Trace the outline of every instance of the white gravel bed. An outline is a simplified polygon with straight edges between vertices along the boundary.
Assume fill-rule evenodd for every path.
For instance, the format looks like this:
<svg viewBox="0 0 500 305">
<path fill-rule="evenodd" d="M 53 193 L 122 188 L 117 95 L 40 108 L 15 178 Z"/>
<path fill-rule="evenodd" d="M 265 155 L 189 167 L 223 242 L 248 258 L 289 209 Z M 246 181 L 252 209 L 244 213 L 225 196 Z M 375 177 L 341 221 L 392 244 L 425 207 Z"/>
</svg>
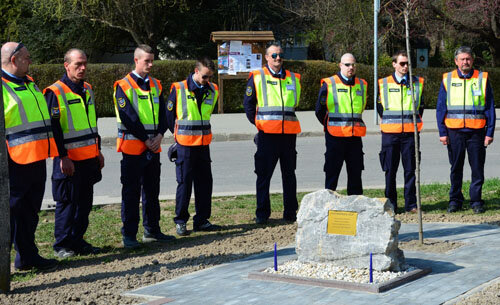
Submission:
<svg viewBox="0 0 500 305">
<path fill-rule="evenodd" d="M 264 270 L 263 272 L 274 274 L 278 274 L 291 276 L 343 281 L 359 283 L 369 283 L 369 268 L 356 269 L 336 266 L 330 263 L 304 263 L 297 260 L 292 260 L 278 265 L 278 271 L 274 271 L 274 267 L 270 267 Z M 384 272 L 373 270 L 373 283 L 377 284 L 385 282 L 400 276 L 416 269 L 415 267 L 410 267 L 406 270 L 401 272 L 396 272 L 386 271 Z"/>
</svg>

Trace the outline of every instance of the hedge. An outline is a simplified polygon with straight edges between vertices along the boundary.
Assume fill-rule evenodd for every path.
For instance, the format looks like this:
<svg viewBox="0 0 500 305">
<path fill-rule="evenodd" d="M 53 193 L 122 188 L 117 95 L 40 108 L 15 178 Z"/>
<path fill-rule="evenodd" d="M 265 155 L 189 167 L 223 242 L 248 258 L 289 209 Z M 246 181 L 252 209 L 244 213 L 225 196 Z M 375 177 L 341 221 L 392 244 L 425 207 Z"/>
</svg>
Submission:
<svg viewBox="0 0 500 305">
<path fill-rule="evenodd" d="M 92 84 L 95 92 L 98 117 L 114 116 L 114 109 L 112 96 L 113 92 L 113 83 L 124 76 L 133 69 L 133 65 L 121 64 L 88 64 L 87 81 Z M 285 67 L 290 70 L 301 74 L 302 94 L 298 110 L 313 110 L 320 86 L 320 79 L 338 72 L 338 64 L 324 61 L 285 61 Z M 173 82 L 185 79 L 193 69 L 195 62 L 191 60 L 169 61 L 156 61 L 151 73 L 162 82 L 166 98 Z M 428 68 L 426 69 L 415 69 L 414 74 L 425 77 L 424 94 L 426 108 L 435 108 L 438 93 L 443 73 L 448 72 L 454 68 Z M 224 82 L 224 112 L 243 112 L 242 103 L 246 84 L 246 80 L 232 80 Z M 40 88 L 45 88 L 61 77 L 64 72 L 63 64 L 47 64 L 43 65 L 31 65 L 29 74 L 34 77 Z M 373 108 L 373 67 L 359 64 L 357 68 L 357 76 L 364 78 L 368 81 L 368 108 Z M 494 90 L 495 100 L 500 101 L 500 68 L 488 68 L 490 82 Z M 382 66 L 379 70 L 379 77 L 386 76 L 392 73 L 393 69 Z M 212 81 L 217 82 L 217 74 Z"/>
</svg>

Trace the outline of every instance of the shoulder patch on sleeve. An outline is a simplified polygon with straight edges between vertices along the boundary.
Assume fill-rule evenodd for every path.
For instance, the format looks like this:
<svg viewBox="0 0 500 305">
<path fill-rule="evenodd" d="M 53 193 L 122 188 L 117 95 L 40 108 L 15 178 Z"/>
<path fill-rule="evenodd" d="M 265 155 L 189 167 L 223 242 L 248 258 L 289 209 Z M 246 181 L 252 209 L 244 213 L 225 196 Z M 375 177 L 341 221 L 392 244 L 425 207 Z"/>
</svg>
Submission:
<svg viewBox="0 0 500 305">
<path fill-rule="evenodd" d="M 60 116 L 60 112 L 59 107 L 52 107 L 51 112 L 52 119 L 53 118 L 59 118 Z"/>
<path fill-rule="evenodd" d="M 118 104 L 120 108 L 124 108 L 126 104 L 126 102 L 124 98 L 119 98 L 117 101 Z"/>
<path fill-rule="evenodd" d="M 251 96 L 253 92 L 253 90 L 251 86 L 248 86 L 246 90 L 246 94 L 247 96 Z"/>
<path fill-rule="evenodd" d="M 167 106 L 168 111 L 172 111 L 174 105 L 173 101 L 169 100 Z"/>
</svg>

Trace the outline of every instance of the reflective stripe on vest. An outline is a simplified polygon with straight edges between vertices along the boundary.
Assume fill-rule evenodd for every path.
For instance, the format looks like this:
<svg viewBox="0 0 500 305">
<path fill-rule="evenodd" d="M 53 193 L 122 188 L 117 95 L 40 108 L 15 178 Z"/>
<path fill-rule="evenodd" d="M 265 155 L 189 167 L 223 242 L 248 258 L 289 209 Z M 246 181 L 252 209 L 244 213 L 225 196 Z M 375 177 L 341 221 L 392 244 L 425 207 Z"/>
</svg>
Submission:
<svg viewBox="0 0 500 305">
<path fill-rule="evenodd" d="M 394 80 L 393 75 L 379 80 L 380 91 L 382 103 L 384 109 L 380 126 L 382 131 L 386 133 L 393 133 L 414 132 L 413 113 L 412 104 L 414 95 L 416 103 L 415 105 L 417 128 L 419 133 L 424 125 L 418 112 L 420 106 L 423 87 L 423 78 L 414 77 L 413 84 L 414 91 L 413 94 L 407 94 L 412 90 L 404 85 L 399 84 Z M 391 92 L 391 90 L 398 90 Z"/>
<path fill-rule="evenodd" d="M 177 117 L 174 135 L 177 142 L 182 145 L 189 146 L 209 145 L 212 139 L 212 135 L 210 121 L 210 117 L 215 107 L 218 97 L 218 87 L 214 84 L 209 82 L 208 85 L 210 86 L 209 95 L 204 97 L 201 107 L 199 108 L 195 97 L 188 89 L 187 80 L 173 84 L 177 91 L 176 101 Z M 187 92 L 190 98 L 188 99 Z"/>
<path fill-rule="evenodd" d="M 50 118 L 45 100 L 42 94 L 34 82 L 19 85 L 2 78 L 5 125 L 6 142 L 9 155 L 12 160 L 19 164 L 27 164 L 43 160 L 49 157 L 53 157 L 58 155 L 52 131 Z M 22 98 L 16 93 L 17 88 L 24 88 L 18 92 L 24 91 L 32 93 Z M 32 106 L 36 105 L 33 109 L 29 109 L 30 113 L 27 112 L 26 106 Z"/>
<path fill-rule="evenodd" d="M 121 80 L 115 83 L 115 91 L 117 85 L 120 86 L 120 81 L 123 81 L 129 87 L 126 91 L 122 86 L 122 89 L 127 96 L 134 110 L 137 114 L 149 137 L 150 138 L 156 135 L 159 116 L 159 98 L 161 91 L 161 85 L 155 78 L 148 76 L 150 83 L 150 91 L 145 91 L 141 89 L 129 74 Z M 118 128 L 117 147 L 117 151 L 133 155 L 141 155 L 147 148 L 143 141 L 138 139 L 127 131 L 125 125 L 121 123 L 118 112 L 118 106 L 115 99 L 115 102 L 116 115 Z M 137 90 L 148 94 L 148 107 L 144 108 L 139 105 L 139 97 Z M 145 114 L 144 111 L 151 111 L 151 117 L 148 118 L 149 114 Z M 159 150 L 154 153 L 161 152 L 161 145 Z"/>
<path fill-rule="evenodd" d="M 285 69 L 286 77 L 284 80 L 272 76 L 267 67 L 263 68 L 252 72 L 254 78 L 254 82 L 258 104 L 256 114 L 255 123 L 257 128 L 267 133 L 275 133 L 296 134 L 301 132 L 300 124 L 294 110 L 298 105 L 300 97 L 300 75 L 293 73 Z"/>
<path fill-rule="evenodd" d="M 82 112 L 74 108 L 75 106 L 85 109 L 85 101 L 77 94 L 71 91 L 69 87 L 61 81 L 58 81 L 52 85 L 58 90 L 52 90 L 56 95 L 63 107 L 60 112 L 61 118 L 59 119 L 63 133 L 64 143 L 69 159 L 78 161 L 93 158 L 99 156 L 98 141 L 97 137 L 98 131 L 96 122 L 95 103 L 94 105 L 95 97 L 90 85 L 84 82 L 84 87 L 88 93 L 86 96 L 88 103 L 87 109 Z M 81 100 L 78 104 L 72 107 L 68 101 L 68 94 L 74 95 L 70 97 Z M 75 125 L 74 118 L 75 115 L 85 117 L 78 117 L 79 122 Z M 81 123 L 82 119 L 85 122 L 83 127 Z M 71 112 L 76 111 L 76 113 Z"/>
<path fill-rule="evenodd" d="M 357 78 L 356 77 L 354 86 L 344 85 L 338 76 L 337 75 L 321 80 L 327 84 L 328 93 L 327 98 L 328 119 L 327 126 L 328 132 L 333 136 L 341 137 L 362 136 L 366 136 L 366 126 L 362 119 L 362 113 L 366 105 L 366 96 L 364 80 Z M 339 96 L 338 91 L 342 89 L 348 90 Z M 354 99 L 352 97 L 352 93 L 353 89 L 356 93 Z M 359 91 L 361 95 L 358 94 Z"/>
<path fill-rule="evenodd" d="M 485 100 L 487 73 L 475 70 L 470 79 L 463 79 L 458 76 L 457 70 L 443 75 L 443 81 L 447 94 L 447 113 L 445 119 L 445 125 L 449 128 L 464 128 L 479 129 L 484 128 L 486 124 L 485 107 Z M 483 83 L 483 77 L 485 80 Z"/>
</svg>

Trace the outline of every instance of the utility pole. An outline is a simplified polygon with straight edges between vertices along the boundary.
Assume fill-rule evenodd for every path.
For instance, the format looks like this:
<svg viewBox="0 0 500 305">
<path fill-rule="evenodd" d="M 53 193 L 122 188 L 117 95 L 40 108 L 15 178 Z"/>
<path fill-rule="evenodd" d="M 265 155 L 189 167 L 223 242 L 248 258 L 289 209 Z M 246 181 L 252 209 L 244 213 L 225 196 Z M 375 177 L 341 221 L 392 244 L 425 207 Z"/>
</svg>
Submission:
<svg viewBox="0 0 500 305">
<path fill-rule="evenodd" d="M 414 90 L 411 59 L 409 33 L 409 26 L 410 0 L 406 0 L 406 6 L 404 12 L 405 25 L 406 33 L 406 48 L 408 56 L 409 79 L 410 87 L 412 98 L 412 108 L 413 116 L 414 132 L 415 150 L 416 172 L 415 170 L 416 180 L 415 182 L 416 186 L 416 194 L 418 215 L 419 233 L 419 241 L 420 245 L 423 245 L 423 235 L 422 212 L 421 206 L 420 185 L 420 145 L 418 132 L 417 125 L 417 107 L 416 94 Z"/>
<path fill-rule="evenodd" d="M 374 0 L 374 30 L 373 28 L 374 34 L 374 65 L 373 63 L 374 71 L 374 78 L 373 82 L 374 86 L 373 102 L 374 116 L 374 124 L 378 126 L 378 116 L 376 107 L 377 103 L 378 91 L 378 16 L 380 9 L 380 0 Z"/>
</svg>

